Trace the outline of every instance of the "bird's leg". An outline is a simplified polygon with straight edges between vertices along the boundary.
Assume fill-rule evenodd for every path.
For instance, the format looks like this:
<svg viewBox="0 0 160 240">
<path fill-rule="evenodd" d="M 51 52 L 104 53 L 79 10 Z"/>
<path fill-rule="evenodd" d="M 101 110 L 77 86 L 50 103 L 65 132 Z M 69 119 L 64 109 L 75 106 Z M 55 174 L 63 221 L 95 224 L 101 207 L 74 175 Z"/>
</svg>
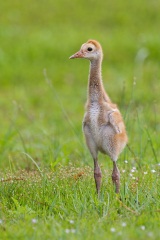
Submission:
<svg viewBox="0 0 160 240">
<path fill-rule="evenodd" d="M 100 192 L 101 182 L 102 175 L 100 167 L 98 164 L 98 159 L 96 159 L 98 158 L 94 159 L 94 176 L 96 187 L 97 193 L 99 197 Z"/>
<path fill-rule="evenodd" d="M 113 183 L 115 186 L 115 192 L 118 193 L 119 193 L 120 189 L 120 173 L 118 168 L 116 164 L 116 161 L 113 161 L 113 166 L 112 179 Z"/>
</svg>

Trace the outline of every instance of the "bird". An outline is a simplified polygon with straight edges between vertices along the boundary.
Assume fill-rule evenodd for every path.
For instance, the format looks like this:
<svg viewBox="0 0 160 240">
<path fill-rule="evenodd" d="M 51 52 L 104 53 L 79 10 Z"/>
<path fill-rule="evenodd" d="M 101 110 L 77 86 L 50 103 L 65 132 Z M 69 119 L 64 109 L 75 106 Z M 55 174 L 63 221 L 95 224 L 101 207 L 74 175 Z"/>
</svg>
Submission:
<svg viewBox="0 0 160 240">
<path fill-rule="evenodd" d="M 112 180 L 116 194 L 120 193 L 120 172 L 117 165 L 117 162 L 119 155 L 125 147 L 128 141 L 128 138 L 125 125 L 121 114 L 116 104 L 113 103 L 104 88 L 102 77 L 102 70 L 101 72 L 103 57 L 103 51 L 101 46 L 99 42 L 95 40 L 89 40 L 82 45 L 79 51 L 72 55 L 69 59 L 76 59 L 81 58 L 88 59 L 90 63 L 88 82 L 87 101 L 85 107 L 85 112 L 82 125 L 83 132 L 85 137 L 86 143 L 94 162 L 94 176 L 97 194 L 100 195 L 101 184 L 102 180 L 102 174 L 98 158 L 98 153 L 100 152 L 109 156 L 113 163 Z"/>
</svg>

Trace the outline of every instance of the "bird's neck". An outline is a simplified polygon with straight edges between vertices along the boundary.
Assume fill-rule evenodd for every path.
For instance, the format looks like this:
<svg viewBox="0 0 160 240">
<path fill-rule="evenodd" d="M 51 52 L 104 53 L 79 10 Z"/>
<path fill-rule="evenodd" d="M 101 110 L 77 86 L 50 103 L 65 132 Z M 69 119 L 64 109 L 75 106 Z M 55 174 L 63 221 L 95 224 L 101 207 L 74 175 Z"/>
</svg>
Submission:
<svg viewBox="0 0 160 240">
<path fill-rule="evenodd" d="M 90 62 L 90 70 L 89 74 L 88 89 L 88 97 L 90 102 L 101 101 L 99 100 L 103 99 L 104 88 L 103 85 L 101 72 L 102 60 L 100 59 L 96 60 L 94 60 Z"/>
</svg>

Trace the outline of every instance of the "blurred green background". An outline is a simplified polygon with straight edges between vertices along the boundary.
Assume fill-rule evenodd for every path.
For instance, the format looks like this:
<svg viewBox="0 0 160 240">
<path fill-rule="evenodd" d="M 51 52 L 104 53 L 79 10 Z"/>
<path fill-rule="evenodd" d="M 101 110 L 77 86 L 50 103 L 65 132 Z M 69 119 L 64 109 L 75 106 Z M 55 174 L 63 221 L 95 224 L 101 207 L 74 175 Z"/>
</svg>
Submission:
<svg viewBox="0 0 160 240">
<path fill-rule="evenodd" d="M 129 143 L 139 160 L 143 159 L 144 162 L 157 162 L 159 151 L 160 114 L 159 104 L 160 96 L 159 92 L 160 86 L 160 16 L 159 12 L 160 6 L 160 1 L 129 1 L 125 0 L 103 1 L 82 1 L 46 0 L 32 1 L 28 0 L 22 1 L 11 1 L 7 0 L 0 3 L 0 84 L 0 167 L 6 167 L 11 166 L 15 168 L 23 167 L 31 169 L 33 164 L 22 152 L 30 154 L 41 166 L 54 166 L 59 162 L 66 164 L 70 162 L 86 163 L 89 155 L 85 149 L 81 126 L 86 98 L 89 62 L 82 60 L 68 60 L 69 56 L 78 51 L 81 45 L 89 39 L 96 39 L 101 43 L 104 51 L 103 74 L 104 85 L 113 102 L 118 104 L 125 118 L 129 139 Z M 130 156 L 128 151 L 124 157 Z"/>
</svg>

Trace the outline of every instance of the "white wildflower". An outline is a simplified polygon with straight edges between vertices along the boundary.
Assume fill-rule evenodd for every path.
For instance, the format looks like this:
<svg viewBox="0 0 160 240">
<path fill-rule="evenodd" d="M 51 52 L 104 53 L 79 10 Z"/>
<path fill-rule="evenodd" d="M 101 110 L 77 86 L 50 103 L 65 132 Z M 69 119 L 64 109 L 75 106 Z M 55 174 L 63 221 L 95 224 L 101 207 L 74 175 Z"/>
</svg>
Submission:
<svg viewBox="0 0 160 240">
<path fill-rule="evenodd" d="M 65 231 L 67 234 L 71 232 L 69 231 L 71 230 L 67 229 Z"/>
<path fill-rule="evenodd" d="M 145 226 L 143 224 L 141 227 L 141 230 L 145 230 Z"/>
<path fill-rule="evenodd" d="M 32 219 L 32 223 L 34 223 L 34 224 L 38 222 L 37 219 L 33 218 L 35 219 Z"/>
<path fill-rule="evenodd" d="M 0 220 L 0 224 L 4 223 L 3 222 L 1 218 Z"/>
<path fill-rule="evenodd" d="M 150 171 L 153 173 L 155 173 L 157 171 L 153 169 L 153 170 Z"/>
<path fill-rule="evenodd" d="M 148 237 L 153 237 L 153 232 L 148 232 Z"/>
<path fill-rule="evenodd" d="M 124 222 L 122 222 L 122 227 L 126 227 L 128 225 Z"/>
<path fill-rule="evenodd" d="M 69 220 L 70 224 L 74 224 L 74 220 L 70 220 L 70 222 Z"/>
<path fill-rule="evenodd" d="M 144 172 L 145 175 L 149 173 L 148 172 Z"/>
<path fill-rule="evenodd" d="M 128 161 L 127 160 L 124 161 L 127 165 Z"/>
<path fill-rule="evenodd" d="M 115 228 L 111 228 L 110 230 L 111 232 L 115 232 L 117 230 Z"/>
<path fill-rule="evenodd" d="M 125 168 L 124 170 L 123 168 L 122 173 L 126 172 Z"/>
</svg>

